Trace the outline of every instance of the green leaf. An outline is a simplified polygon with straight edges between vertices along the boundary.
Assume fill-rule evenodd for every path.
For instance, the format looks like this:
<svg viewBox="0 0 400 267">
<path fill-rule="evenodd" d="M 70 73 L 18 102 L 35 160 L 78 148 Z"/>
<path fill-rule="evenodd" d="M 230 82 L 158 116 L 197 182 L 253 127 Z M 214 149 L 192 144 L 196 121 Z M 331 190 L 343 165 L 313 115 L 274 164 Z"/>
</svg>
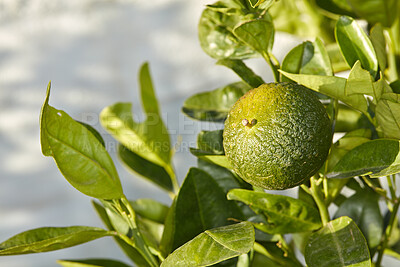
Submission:
<svg viewBox="0 0 400 267">
<path fill-rule="evenodd" d="M 382 95 L 381 99 L 378 101 L 375 112 L 376 112 L 376 117 L 378 124 L 381 128 L 385 137 L 390 138 L 400 139 L 400 95 L 393 93 L 387 93 Z"/>
<path fill-rule="evenodd" d="M 306 265 L 311 267 L 352 266 L 371 266 L 371 261 L 366 241 L 360 230 L 354 222 L 348 217 L 344 216 L 329 222 L 328 224 L 321 229 L 310 236 L 305 252 Z"/>
<path fill-rule="evenodd" d="M 370 175 L 372 178 L 376 178 L 393 174 L 400 172 L 400 141 L 387 139 L 378 139 L 376 140 L 368 141 L 356 147 L 343 156 L 330 173 L 326 174 L 328 178 L 348 178 L 356 176 Z"/>
<path fill-rule="evenodd" d="M 371 76 L 368 71 L 362 69 L 360 61 L 357 60 L 354 65 L 349 74 L 345 88 L 345 93 L 348 95 L 361 94 L 367 94 L 374 97 L 374 101 L 378 100 L 383 92 L 379 91 L 375 91 L 375 87 L 373 85 L 373 81 Z"/>
<path fill-rule="evenodd" d="M 378 63 L 376 55 L 373 47 L 371 42 L 365 33 L 357 23 L 357 22 L 350 17 L 345 16 L 341 16 L 338 21 L 335 28 L 335 34 L 337 42 L 339 45 L 342 53 L 349 66 L 353 66 L 357 60 L 360 60 L 361 64 L 364 69 L 368 70 L 373 77 L 376 77 L 378 69 Z"/>
<path fill-rule="evenodd" d="M 124 146 L 148 161 L 166 168 L 167 171 L 172 169 L 170 164 L 171 158 L 170 141 L 168 132 L 159 113 L 158 106 L 157 100 L 156 100 L 148 71 L 148 65 L 145 64 L 141 66 L 140 74 L 141 96 L 144 110 L 146 113 L 146 120 L 140 123 L 135 122 L 132 115 L 130 103 L 117 103 L 107 107 L 100 113 L 100 121 L 103 127 L 109 132 Z"/>
<path fill-rule="evenodd" d="M 239 39 L 245 43 L 250 47 L 261 54 L 267 54 L 271 52 L 273 47 L 274 37 L 275 30 L 271 19 L 268 15 L 261 19 L 261 18 L 244 22 L 238 25 L 234 28 L 233 32 Z"/>
<path fill-rule="evenodd" d="M 311 42 L 307 41 L 299 45 L 294 48 L 287 54 L 282 63 L 281 69 L 287 72 L 298 74 L 310 74 L 332 76 L 333 74 L 328 54 L 320 39 L 316 38 L 315 42 Z M 284 77 L 283 81 L 288 81 L 290 80 Z"/>
<path fill-rule="evenodd" d="M 17 255 L 33 253 L 37 253 L 57 250 L 74 246 L 94 240 L 103 237 L 116 235 L 116 232 L 107 231 L 97 227 L 77 226 L 72 226 L 70 227 L 46 227 L 29 230 L 16 235 L 5 241 L 0 244 L 0 255 Z"/>
<path fill-rule="evenodd" d="M 264 214 L 267 218 L 267 224 L 256 224 L 255 226 L 259 229 L 270 234 L 281 234 L 292 233 L 315 230 L 321 227 L 321 223 L 318 211 L 317 209 L 300 200 L 286 196 L 269 194 L 262 192 L 255 192 L 250 190 L 238 189 L 234 189 L 228 192 L 227 198 L 231 200 L 237 200 L 243 202 L 248 205 L 257 213 Z"/>
<path fill-rule="evenodd" d="M 222 10 L 209 7 L 204 10 L 201 16 L 198 29 L 200 44 L 203 50 L 210 56 L 216 59 L 244 59 L 256 56 L 258 56 L 256 52 L 238 39 L 233 33 L 233 28 L 239 23 L 245 19 L 242 10 L 245 8 L 235 2 L 237 1 L 231 1 L 227 2 L 225 0 L 222 4 L 225 8 Z M 222 11 L 226 11 L 227 9 L 231 12 L 220 12 Z M 220 4 L 221 2 L 217 2 L 216 4 Z"/>
<path fill-rule="evenodd" d="M 197 139 L 197 144 L 199 149 L 201 150 L 210 152 L 214 154 L 219 154 L 224 155 L 223 140 L 223 130 L 216 130 L 214 131 L 202 131 L 198 134 Z"/>
<path fill-rule="evenodd" d="M 215 154 L 211 152 L 207 151 L 200 150 L 195 148 L 190 148 L 190 152 L 199 159 L 212 163 L 225 168 L 230 169 L 232 170 L 233 168 L 230 163 L 226 156 L 224 155 Z"/>
<path fill-rule="evenodd" d="M 270 7 L 274 2 L 276 0 L 248 0 L 250 4 L 253 8 L 260 6 L 260 8 L 266 9 Z"/>
<path fill-rule="evenodd" d="M 336 120 L 335 128 L 335 132 L 344 132 L 353 131 L 362 128 L 366 128 L 364 127 L 366 126 L 362 125 L 363 118 L 367 119 L 360 112 L 343 104 L 339 103 L 339 109 L 338 114 Z"/>
<path fill-rule="evenodd" d="M 381 23 L 384 27 L 391 27 L 398 14 L 398 5 L 397 7 L 398 1 L 396 0 L 347 0 L 352 7 L 354 12 L 360 17 L 366 20 L 371 24 Z"/>
<path fill-rule="evenodd" d="M 236 175 L 233 171 L 203 160 L 199 159 L 198 162 L 198 168 L 208 173 L 218 184 L 224 191 L 226 195 L 229 190 L 236 188 L 252 189 L 252 186 L 244 181 Z"/>
<path fill-rule="evenodd" d="M 395 81 L 391 83 L 390 82 L 390 86 L 393 92 L 397 94 L 400 94 L 400 80 L 397 80 Z"/>
<path fill-rule="evenodd" d="M 221 87 L 212 91 L 200 93 L 194 95 L 185 100 L 183 105 L 182 110 L 186 115 L 194 119 L 206 121 L 222 122 L 225 120 L 230 109 L 237 100 L 248 91 L 253 88 L 247 84 L 243 82 L 236 82 L 223 87 Z"/>
<path fill-rule="evenodd" d="M 365 189 L 358 192 L 344 201 L 340 206 L 336 213 L 335 212 L 334 218 L 345 216 L 350 217 L 359 227 L 361 231 L 364 235 L 370 248 L 374 248 L 378 246 L 381 240 L 382 235 L 383 231 L 383 218 L 380 211 L 379 206 L 379 196 L 371 190 Z"/>
<path fill-rule="evenodd" d="M 139 174 L 143 177 L 156 184 L 162 188 L 168 191 L 173 191 L 173 186 L 171 178 L 167 171 L 162 167 L 147 160 L 141 157 L 137 154 L 133 152 L 121 144 L 118 144 L 118 155 L 120 159 L 125 165 L 128 169 L 135 172 Z"/>
<path fill-rule="evenodd" d="M 142 199 L 138 199 L 131 202 L 132 207 L 136 213 L 144 218 L 149 219 L 149 220 L 163 224 L 166 218 L 169 208 L 169 207 L 153 199 L 143 198 Z"/>
<path fill-rule="evenodd" d="M 237 224 L 221 227 L 205 231 L 177 249 L 164 260 L 161 265 L 163 267 L 176 267 L 180 266 L 184 267 L 189 266 L 208 266 L 249 252 L 254 243 L 254 229 L 250 222 L 242 222 Z"/>
<path fill-rule="evenodd" d="M 343 15 L 354 16 L 352 9 L 347 0 L 316 0 L 316 4 L 321 8 L 335 14 Z"/>
<path fill-rule="evenodd" d="M 64 267 L 129 267 L 129 265 L 119 261 L 107 259 L 81 259 L 77 260 L 58 260 L 57 263 Z"/>
<path fill-rule="evenodd" d="M 348 133 L 331 146 L 331 151 L 328 158 L 327 165 L 328 163 L 327 170 L 329 173 L 333 168 L 340 160 L 345 155 L 350 151 L 356 147 L 371 140 L 371 131 L 368 129 L 360 129 Z M 347 183 L 349 179 L 328 179 L 328 195 L 326 201 L 328 204 L 335 200 L 340 193 L 342 189 Z"/>
<path fill-rule="evenodd" d="M 158 115 L 160 114 L 158 102 L 154 91 L 153 83 L 151 77 L 149 68 L 149 64 L 146 62 L 141 66 L 139 74 L 139 81 L 141 92 L 141 97 L 143 108 L 145 112 L 148 116 L 153 114 Z"/>
<path fill-rule="evenodd" d="M 372 27 L 372 28 L 370 32 L 370 38 L 373 46 L 376 53 L 379 67 L 382 72 L 386 69 L 387 65 L 387 59 L 386 44 L 384 35 L 383 28 L 381 24 L 377 24 Z"/>
<path fill-rule="evenodd" d="M 225 66 L 231 69 L 246 83 L 253 88 L 259 87 L 260 85 L 264 83 L 264 82 L 261 77 L 257 75 L 240 60 L 224 59 L 217 61 L 217 64 Z"/>
<path fill-rule="evenodd" d="M 367 244 L 363 235 L 355 223 L 348 217 L 343 216 L 330 222 L 321 229 L 311 235 L 305 250 L 305 259 L 308 267 L 313 267 L 351 266 L 371 266 L 371 261 Z"/>
<path fill-rule="evenodd" d="M 48 104 L 50 93 L 50 85 L 49 83 L 46 99 L 41 109 L 40 124 L 40 133 L 41 137 L 42 151 L 45 156 L 52 156 L 61 172 L 71 185 L 81 192 L 91 197 L 103 199 L 112 199 L 121 198 L 123 193 L 118 174 L 110 156 L 99 139 L 85 126 L 71 118 L 68 114 L 61 110 L 57 110 Z"/>
<path fill-rule="evenodd" d="M 117 236 L 113 237 L 117 243 L 125 254 L 136 264 L 139 266 L 147 267 L 151 267 L 150 266 L 144 258 L 138 251 L 136 248 L 127 243 Z M 111 219 L 107 213 L 106 209 L 101 205 L 94 201 L 92 201 L 92 203 L 97 213 L 107 228 L 107 229 L 111 231 L 115 231 L 115 228 L 113 226 L 113 222 L 112 224 Z"/>
<path fill-rule="evenodd" d="M 343 57 L 342 53 L 341 53 L 339 45 L 336 43 L 331 43 L 326 45 L 326 49 L 329 56 L 332 67 L 334 73 L 336 73 L 344 71 L 351 69 L 350 68 L 347 63 Z"/>
<path fill-rule="evenodd" d="M 79 123 L 86 127 L 97 139 L 101 144 L 103 147 L 107 147 L 105 146 L 105 142 L 104 140 L 100 134 L 95 128 L 88 124 L 80 121 L 75 120 Z"/>
<path fill-rule="evenodd" d="M 234 218 L 238 220 L 243 220 L 243 214 L 235 202 L 227 200 L 225 193 L 215 180 L 207 173 L 197 168 L 191 168 L 188 173 L 171 209 L 166 221 L 163 239 L 161 243 L 161 247 L 166 256 L 170 252 L 182 245 L 203 231 L 216 227 L 227 225 L 233 223 L 229 219 Z"/>
<path fill-rule="evenodd" d="M 293 74 L 285 72 L 286 71 L 279 70 L 281 73 L 290 79 L 300 84 L 313 90 L 337 99 L 342 101 L 348 105 L 360 111 L 364 114 L 369 116 L 368 111 L 368 105 L 366 100 L 364 96 L 360 94 L 347 95 L 345 90 L 346 86 L 347 80 L 344 78 L 333 76 L 306 75 L 304 74 Z"/>
</svg>

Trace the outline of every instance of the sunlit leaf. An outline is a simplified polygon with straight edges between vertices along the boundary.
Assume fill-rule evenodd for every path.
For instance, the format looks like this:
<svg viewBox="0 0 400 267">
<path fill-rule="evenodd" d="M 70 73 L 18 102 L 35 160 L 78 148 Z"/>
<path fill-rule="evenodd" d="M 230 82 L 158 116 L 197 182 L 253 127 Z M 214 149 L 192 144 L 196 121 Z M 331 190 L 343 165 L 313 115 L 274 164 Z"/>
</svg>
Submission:
<svg viewBox="0 0 400 267">
<path fill-rule="evenodd" d="M 352 266 L 369 267 L 371 266 L 371 260 L 367 244 L 364 237 L 354 221 L 348 217 L 344 216 L 330 222 L 321 229 L 311 235 L 305 250 L 305 259 L 308 267 Z"/>
<path fill-rule="evenodd" d="M 339 44 L 342 54 L 351 68 L 357 60 L 360 60 L 362 67 L 370 72 L 373 77 L 375 77 L 377 73 L 378 69 L 378 61 L 376 56 L 375 51 L 370 40 L 355 20 L 350 17 L 345 16 L 341 16 L 336 25 L 335 30 L 335 34 L 338 45 Z"/>
<path fill-rule="evenodd" d="M 195 119 L 207 121 L 223 122 L 226 118 L 229 111 L 234 103 L 243 95 L 249 90 L 253 88 L 246 83 L 242 82 L 236 82 L 223 87 L 221 87 L 212 91 L 200 93 L 194 95 L 188 98 L 183 104 L 182 111 L 188 116 Z"/>
<path fill-rule="evenodd" d="M 208 230 L 200 234 L 188 242 L 177 249 L 162 262 L 161 266 L 165 267 L 180 266 L 184 267 L 191 266 L 209 266 L 227 259 L 239 256 L 248 252 L 253 247 L 254 241 L 254 229 L 250 222 L 244 222 L 236 224 Z"/>
<path fill-rule="evenodd" d="M 394 174 L 400 172 L 400 141 L 388 139 L 378 139 L 376 140 L 368 141 L 354 148 L 341 158 L 341 159 L 327 176 L 329 178 L 348 178 L 363 175 L 369 175 L 374 178 Z"/>
<path fill-rule="evenodd" d="M 340 206 L 334 216 L 336 218 L 343 216 L 347 216 L 351 218 L 358 226 L 366 238 L 368 244 L 370 248 L 374 248 L 378 246 L 381 241 L 383 230 L 383 218 L 381 214 L 378 201 L 379 201 L 379 196 L 371 190 L 365 189 L 358 192 L 344 201 Z"/>
<path fill-rule="evenodd" d="M 116 232 L 107 231 L 97 227 L 79 226 L 73 226 L 69 227 L 46 227 L 29 230 L 16 235 L 5 241 L 0 244 L 0 255 L 15 255 L 44 252 L 57 250 L 74 246 L 94 240 L 103 237 L 116 235 Z"/>
<path fill-rule="evenodd" d="M 264 83 L 264 82 L 261 77 L 257 75 L 240 60 L 223 59 L 218 61 L 217 64 L 225 66 L 231 69 L 246 83 L 253 88 L 255 88 L 259 86 Z"/>
<path fill-rule="evenodd" d="M 345 91 L 347 80 L 344 78 L 333 76 L 324 76 L 314 75 L 296 74 L 288 73 L 284 71 L 280 70 L 281 73 L 290 79 L 300 84 L 313 90 L 324 94 L 342 101 L 348 105 L 358 110 L 367 115 L 368 113 L 368 105 L 366 100 L 364 96 L 360 94 L 347 95 Z"/>
<path fill-rule="evenodd" d="M 81 259 L 77 260 L 58 260 L 57 263 L 64 267 L 129 267 L 129 265 L 119 261 L 107 259 Z"/>
<path fill-rule="evenodd" d="M 314 230 L 321 227 L 321 223 L 317 209 L 300 200 L 286 196 L 270 194 L 262 192 L 257 192 L 249 190 L 239 189 L 233 189 L 227 194 L 228 199 L 241 201 L 248 205 L 257 213 L 263 214 L 268 218 L 266 223 L 255 224 L 256 227 L 261 230 L 271 234 L 282 234 L 300 232 Z"/>
<path fill-rule="evenodd" d="M 89 196 L 102 199 L 108 199 L 121 198 L 123 194 L 117 171 L 111 158 L 99 138 L 94 135 L 92 131 L 82 124 L 71 118 L 68 114 L 61 110 L 57 110 L 48 104 L 50 93 L 50 83 L 49 85 L 45 102 L 42 107 L 40 119 L 40 133 L 41 137 L 42 151 L 45 156 L 52 156 L 61 172 L 71 185 L 81 192 Z"/>
</svg>

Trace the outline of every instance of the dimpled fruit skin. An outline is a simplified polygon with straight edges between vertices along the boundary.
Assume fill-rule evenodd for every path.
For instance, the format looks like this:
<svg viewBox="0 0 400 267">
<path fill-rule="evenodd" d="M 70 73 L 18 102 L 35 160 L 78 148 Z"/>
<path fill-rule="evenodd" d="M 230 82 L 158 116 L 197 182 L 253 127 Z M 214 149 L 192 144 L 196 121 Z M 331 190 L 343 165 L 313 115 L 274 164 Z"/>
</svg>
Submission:
<svg viewBox="0 0 400 267">
<path fill-rule="evenodd" d="M 332 138 L 332 129 L 330 120 L 323 106 L 315 95 L 308 88 L 292 83 L 270 83 L 251 90 L 239 99 L 232 107 L 225 122 L 225 126 L 223 134 L 223 142 L 226 156 L 236 172 L 246 181 L 253 185 L 272 190 L 281 190 L 291 188 L 301 184 L 315 174 L 323 164 L 328 154 Z M 250 122 L 256 120 L 255 124 L 245 126 L 244 119 Z"/>
</svg>

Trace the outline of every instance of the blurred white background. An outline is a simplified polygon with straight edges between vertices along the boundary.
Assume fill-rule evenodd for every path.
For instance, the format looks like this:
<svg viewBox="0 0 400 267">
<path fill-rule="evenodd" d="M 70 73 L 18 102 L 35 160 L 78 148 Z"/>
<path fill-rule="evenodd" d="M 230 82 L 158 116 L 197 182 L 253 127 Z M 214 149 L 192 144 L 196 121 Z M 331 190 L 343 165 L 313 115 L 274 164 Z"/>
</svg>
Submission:
<svg viewBox="0 0 400 267">
<path fill-rule="evenodd" d="M 74 225 L 103 226 L 90 204 L 90 199 L 70 186 L 57 169 L 52 159 L 41 155 L 39 135 L 39 112 L 45 97 L 47 82 L 52 81 L 51 105 L 68 113 L 74 118 L 89 123 L 102 133 L 119 172 L 125 194 L 132 199 L 151 197 L 167 204 L 171 202 L 167 194 L 153 185 L 127 171 L 116 159 L 112 138 L 99 125 L 97 117 L 102 108 L 118 101 L 133 102 L 134 114 L 141 114 L 141 109 L 137 86 L 137 73 L 140 65 L 145 61 L 149 61 L 154 84 L 161 106 L 163 117 L 171 133 L 172 143 L 176 143 L 178 136 L 183 138 L 174 160 L 180 183 L 190 167 L 196 165 L 196 160 L 188 151 L 188 146 L 195 146 L 196 134 L 202 129 L 218 129 L 221 125 L 198 123 L 184 117 L 180 111 L 183 101 L 194 93 L 211 90 L 237 80 L 237 76 L 224 67 L 214 65 L 215 61 L 201 50 L 197 36 L 197 24 L 204 5 L 214 2 L 209 0 L 188 1 L 184 0 L 71 0 L 67 1 L 25 0 L 0 0 L 0 242 L 24 230 L 45 226 L 67 226 Z M 98 257 L 119 259 L 130 263 L 111 238 L 103 238 L 77 247 L 49 253 L 6 257 L 0 257 L 0 266 L 11 267 L 56 266 L 56 259 L 70 259 Z M 279 35 L 276 39 L 274 49 L 278 59 L 299 42 L 284 35 Z M 272 81 L 272 75 L 266 64 L 259 60 L 253 60 L 248 64 L 267 81 Z"/>
</svg>

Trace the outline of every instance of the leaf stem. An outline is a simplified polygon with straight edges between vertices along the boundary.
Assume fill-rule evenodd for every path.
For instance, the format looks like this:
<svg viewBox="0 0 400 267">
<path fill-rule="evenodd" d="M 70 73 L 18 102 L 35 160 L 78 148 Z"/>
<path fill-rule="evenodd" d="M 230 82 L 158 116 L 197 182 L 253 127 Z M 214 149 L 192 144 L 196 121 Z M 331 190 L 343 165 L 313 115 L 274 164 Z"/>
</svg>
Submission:
<svg viewBox="0 0 400 267">
<path fill-rule="evenodd" d="M 172 199 L 174 199 L 176 194 L 178 194 L 179 190 L 179 183 L 178 183 L 176 175 L 171 165 L 167 165 L 166 167 L 165 165 L 165 169 L 171 178 L 172 183 L 173 187 L 173 192 L 172 192 L 169 194 Z"/>
<path fill-rule="evenodd" d="M 271 68 L 273 72 L 275 82 L 280 82 L 280 74 L 278 71 L 279 68 L 280 70 L 280 64 L 279 62 L 272 53 L 269 53 L 266 52 L 262 53 L 263 58 L 264 58 Z"/>
<path fill-rule="evenodd" d="M 131 205 L 125 196 L 124 197 L 120 199 L 125 208 L 126 208 L 127 212 L 122 211 L 121 215 L 125 217 L 132 231 L 132 238 L 133 244 L 131 243 L 127 243 L 134 246 L 138 251 L 144 258 L 151 267 L 157 267 L 159 266 L 158 262 L 155 258 L 151 252 L 149 248 L 145 243 L 138 229 L 135 216 L 136 216 L 134 211 Z"/>
<path fill-rule="evenodd" d="M 378 253 L 378 257 L 375 265 L 376 267 L 380 267 L 383 258 L 384 252 L 390 239 L 391 233 L 393 229 L 394 225 L 394 223 L 396 220 L 397 213 L 399 208 L 400 202 L 398 198 L 397 198 L 394 200 L 394 204 L 392 212 L 390 218 L 388 226 L 386 227 L 384 239 L 381 243 L 380 247 L 378 248 L 379 252 Z"/>
<path fill-rule="evenodd" d="M 323 226 L 325 226 L 330 220 L 330 218 L 328 210 L 323 199 L 322 200 L 321 191 L 317 184 L 316 180 L 318 179 L 318 175 L 314 175 L 310 180 L 311 186 L 311 192 L 315 202 L 316 202 L 318 208 L 320 213 L 321 219 Z"/>
</svg>

